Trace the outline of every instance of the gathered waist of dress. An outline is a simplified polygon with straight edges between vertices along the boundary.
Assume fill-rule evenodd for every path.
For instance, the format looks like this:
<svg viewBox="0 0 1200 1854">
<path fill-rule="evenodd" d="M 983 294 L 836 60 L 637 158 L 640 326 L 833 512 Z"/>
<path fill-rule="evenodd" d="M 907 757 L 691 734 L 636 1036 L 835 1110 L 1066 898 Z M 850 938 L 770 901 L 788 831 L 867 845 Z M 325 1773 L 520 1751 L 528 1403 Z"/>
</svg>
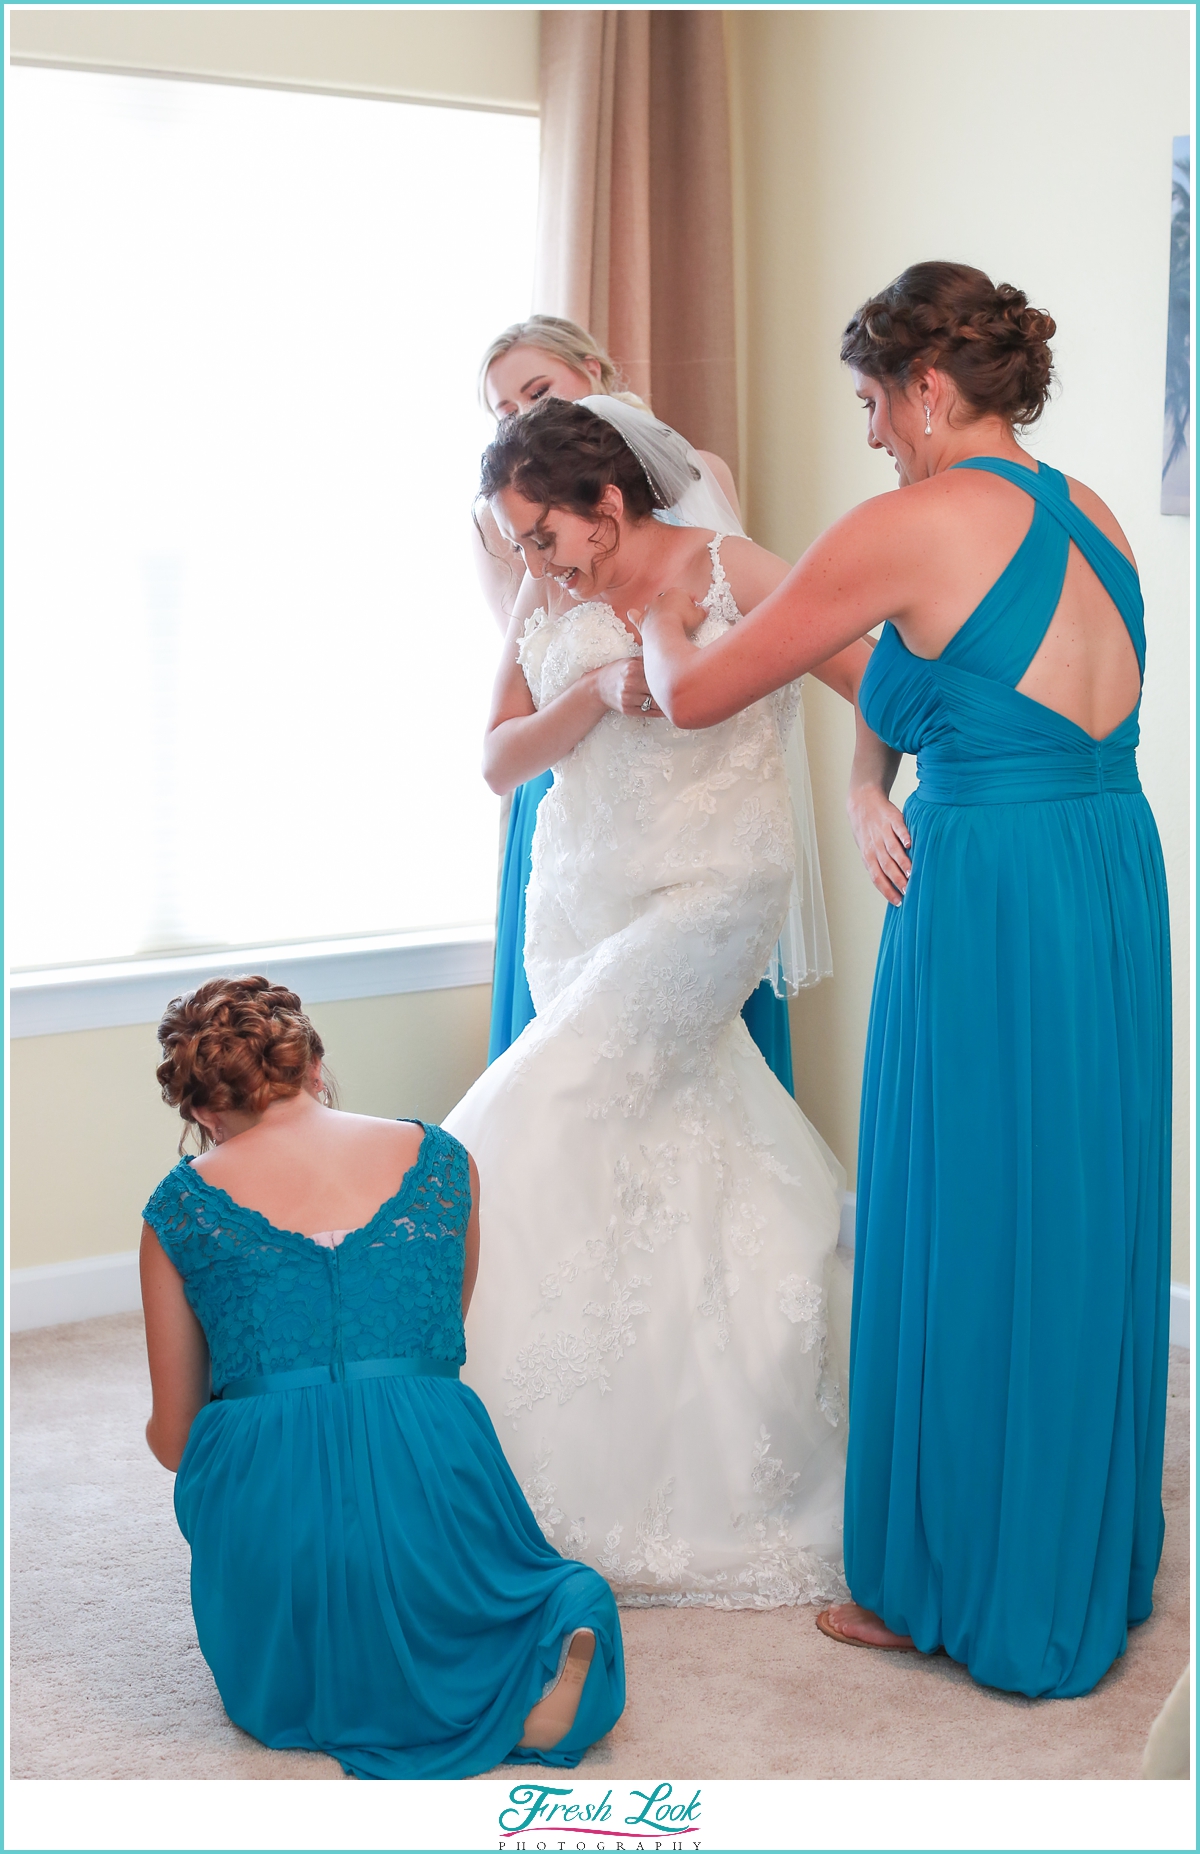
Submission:
<svg viewBox="0 0 1200 1854">
<path fill-rule="evenodd" d="M 1102 741 L 1060 754 L 989 755 L 962 759 L 940 747 L 917 754 L 918 787 L 914 796 L 933 804 L 970 805 L 1034 803 L 1093 798 L 1110 794 L 1141 794 L 1134 747 L 1128 741 L 1110 744 Z"/>
<path fill-rule="evenodd" d="M 354 1382 L 376 1378 L 406 1376 L 427 1376 L 459 1379 L 461 1368 L 459 1364 L 423 1356 L 348 1361 L 340 1369 L 330 1365 L 304 1367 L 289 1371 L 269 1373 L 230 1381 L 214 1393 L 214 1400 L 228 1400 L 342 1382 Z"/>
</svg>

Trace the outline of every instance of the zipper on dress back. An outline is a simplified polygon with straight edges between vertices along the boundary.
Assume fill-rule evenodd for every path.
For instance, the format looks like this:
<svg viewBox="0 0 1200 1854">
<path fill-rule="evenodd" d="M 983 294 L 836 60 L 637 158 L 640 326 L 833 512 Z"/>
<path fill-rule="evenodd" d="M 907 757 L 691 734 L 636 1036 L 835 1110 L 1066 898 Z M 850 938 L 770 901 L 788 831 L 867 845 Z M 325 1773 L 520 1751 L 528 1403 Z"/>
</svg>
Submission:
<svg viewBox="0 0 1200 1854">
<path fill-rule="evenodd" d="M 331 1279 L 332 1314 L 334 1330 L 334 1347 L 331 1368 L 335 1382 L 344 1382 L 345 1377 L 342 1322 L 342 1300 L 340 1280 L 340 1244 L 326 1251 L 330 1258 L 332 1274 Z"/>
</svg>

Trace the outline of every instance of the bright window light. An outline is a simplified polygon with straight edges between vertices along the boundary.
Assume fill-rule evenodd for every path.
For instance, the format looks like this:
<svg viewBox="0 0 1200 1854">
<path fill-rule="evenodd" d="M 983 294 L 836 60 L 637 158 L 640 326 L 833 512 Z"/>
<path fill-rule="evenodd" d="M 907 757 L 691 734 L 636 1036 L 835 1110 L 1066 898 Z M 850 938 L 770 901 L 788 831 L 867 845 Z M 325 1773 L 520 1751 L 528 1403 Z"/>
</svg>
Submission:
<svg viewBox="0 0 1200 1854">
<path fill-rule="evenodd" d="M 481 740 L 499 640 L 476 589 L 468 543 L 479 456 L 493 428 L 475 401 L 475 366 L 488 339 L 530 308 L 537 173 L 537 122 L 528 117 L 236 87 L 19 68 L 10 71 L 7 118 L 7 532 L 9 960 L 16 968 L 481 923 L 494 916 L 498 807 L 480 779 Z"/>
</svg>

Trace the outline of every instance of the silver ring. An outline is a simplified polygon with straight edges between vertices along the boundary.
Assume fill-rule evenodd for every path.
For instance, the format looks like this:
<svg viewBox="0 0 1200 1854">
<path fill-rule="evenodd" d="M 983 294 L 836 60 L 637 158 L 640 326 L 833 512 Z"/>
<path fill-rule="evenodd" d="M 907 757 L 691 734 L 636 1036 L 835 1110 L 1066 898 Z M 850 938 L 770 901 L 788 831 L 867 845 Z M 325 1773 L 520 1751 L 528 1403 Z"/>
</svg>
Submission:
<svg viewBox="0 0 1200 1854">
<path fill-rule="evenodd" d="M 647 713 L 653 705 L 653 697 L 648 695 L 641 705 L 641 709 L 643 713 Z"/>
</svg>

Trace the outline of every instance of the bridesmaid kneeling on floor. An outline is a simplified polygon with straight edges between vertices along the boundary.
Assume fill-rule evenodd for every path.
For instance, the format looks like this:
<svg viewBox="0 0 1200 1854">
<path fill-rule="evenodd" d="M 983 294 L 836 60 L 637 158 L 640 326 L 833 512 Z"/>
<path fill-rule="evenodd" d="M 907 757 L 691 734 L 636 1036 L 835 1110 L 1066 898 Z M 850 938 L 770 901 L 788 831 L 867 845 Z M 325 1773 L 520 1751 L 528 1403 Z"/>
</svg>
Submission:
<svg viewBox="0 0 1200 1854">
<path fill-rule="evenodd" d="M 162 1095 L 200 1135 L 201 1157 L 181 1159 L 146 1206 L 140 1265 L 153 1402 L 146 1440 L 164 1466 L 176 1470 L 175 1511 L 192 1553 L 191 1591 L 197 1634 L 230 1719 L 269 1747 L 326 1751 L 356 1778 L 467 1778 L 509 1760 L 571 1767 L 617 1720 L 625 1704 L 622 1644 L 614 1600 L 604 1579 L 547 1543 L 508 1466 L 483 1405 L 458 1376 L 465 1357 L 463 1322 L 478 1266 L 478 1175 L 465 1147 L 439 1128 L 332 1112 L 322 1077 L 323 1044 L 294 994 L 259 977 L 213 980 L 170 1006 L 160 1026 Z"/>
</svg>

